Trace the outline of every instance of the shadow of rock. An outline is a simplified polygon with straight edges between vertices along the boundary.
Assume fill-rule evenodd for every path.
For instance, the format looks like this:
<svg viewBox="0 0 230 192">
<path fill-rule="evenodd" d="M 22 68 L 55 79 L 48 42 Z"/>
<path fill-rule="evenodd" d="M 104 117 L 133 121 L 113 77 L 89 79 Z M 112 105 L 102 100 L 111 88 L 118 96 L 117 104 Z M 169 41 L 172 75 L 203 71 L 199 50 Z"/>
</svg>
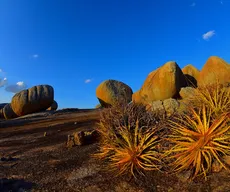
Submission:
<svg viewBox="0 0 230 192">
<path fill-rule="evenodd" d="M 11 161 L 16 161 L 20 159 L 18 158 L 14 158 L 10 156 L 11 157 L 1 157 L 0 160 L 1 161 L 5 162 L 8 161 L 6 162 Z"/>
<path fill-rule="evenodd" d="M 197 86 L 197 81 L 193 76 L 186 74 L 185 73 L 185 78 L 187 82 L 187 84 L 188 86 L 196 88 Z"/>
<path fill-rule="evenodd" d="M 2 178 L 1 180 L 0 178 L 0 191 L 3 192 L 10 192 L 8 191 L 14 192 L 18 192 L 32 189 L 33 185 L 34 187 L 35 185 L 34 183 L 28 182 L 22 179 L 23 180 L 13 179 Z"/>
</svg>

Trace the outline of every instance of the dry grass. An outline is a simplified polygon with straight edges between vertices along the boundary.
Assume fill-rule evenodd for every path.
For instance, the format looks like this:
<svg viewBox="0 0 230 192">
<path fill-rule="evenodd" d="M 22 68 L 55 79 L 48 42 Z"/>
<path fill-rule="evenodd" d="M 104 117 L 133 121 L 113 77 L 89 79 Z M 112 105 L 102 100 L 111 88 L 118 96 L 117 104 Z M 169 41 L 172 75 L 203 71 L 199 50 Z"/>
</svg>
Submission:
<svg viewBox="0 0 230 192">
<path fill-rule="evenodd" d="M 216 160 L 225 168 L 227 169 L 222 159 L 223 155 L 230 155 L 230 132 L 229 117 L 230 113 L 225 113 L 221 114 L 217 119 L 213 119 L 213 114 L 211 109 L 204 105 L 203 107 L 198 109 L 194 108 L 190 108 L 191 114 L 178 115 L 169 120 L 168 126 L 172 133 L 168 135 L 168 140 L 173 144 L 172 148 L 168 149 L 165 153 L 169 159 L 173 160 L 171 164 L 174 172 L 181 172 L 187 170 L 192 170 L 193 172 L 191 179 L 193 179 L 197 176 L 202 175 L 206 178 L 208 172 L 210 172 L 213 161 Z"/>
<path fill-rule="evenodd" d="M 224 86 L 218 83 L 215 83 L 217 84 L 201 87 L 197 88 L 194 96 L 188 99 L 187 103 L 190 107 L 192 104 L 192 106 L 197 108 L 201 108 L 203 104 L 208 108 L 210 109 L 212 114 L 211 114 L 214 119 L 223 113 L 228 112 L 230 112 L 230 88 Z"/>
<path fill-rule="evenodd" d="M 130 174 L 135 177 L 137 173 L 142 173 L 149 170 L 156 170 L 160 168 L 160 160 L 161 156 L 158 151 L 158 147 L 160 136 L 159 127 L 156 126 L 159 121 L 156 116 L 152 113 L 145 110 L 145 106 L 139 105 L 131 104 L 127 107 L 117 106 L 103 111 L 101 115 L 101 120 L 98 126 L 98 131 L 101 137 L 100 148 L 98 152 L 95 156 L 102 159 L 107 160 L 108 164 L 107 170 L 114 171 L 117 175 L 124 174 Z"/>
<path fill-rule="evenodd" d="M 230 92 L 228 88 L 216 83 L 215 85 L 197 88 L 194 96 L 187 100 L 187 111 L 179 112 L 168 118 L 150 111 L 146 111 L 145 106 L 133 104 L 126 106 L 120 104 L 111 108 L 103 110 L 101 114 L 101 120 L 97 127 L 101 137 L 101 141 L 99 147 L 99 152 L 94 156 L 106 160 L 108 164 L 107 169 L 121 174 L 130 173 L 134 176 L 138 173 L 142 173 L 149 170 L 162 170 L 166 171 L 170 170 L 174 173 L 190 170 L 192 174 L 191 179 L 201 176 L 207 177 L 215 160 L 225 169 L 229 168 L 224 163 L 222 157 L 230 154 Z"/>
</svg>

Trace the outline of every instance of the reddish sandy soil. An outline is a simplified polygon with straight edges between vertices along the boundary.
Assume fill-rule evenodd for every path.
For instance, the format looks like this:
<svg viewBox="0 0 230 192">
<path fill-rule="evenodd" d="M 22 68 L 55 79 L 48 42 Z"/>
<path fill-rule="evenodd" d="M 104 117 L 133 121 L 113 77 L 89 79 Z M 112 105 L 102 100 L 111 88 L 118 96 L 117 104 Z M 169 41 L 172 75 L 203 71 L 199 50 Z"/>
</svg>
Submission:
<svg viewBox="0 0 230 192">
<path fill-rule="evenodd" d="M 100 110 L 66 110 L 60 112 L 48 115 L 32 116 L 5 121 L 0 121 L 0 192 L 17 191 L 40 191 L 87 192 L 173 192 L 171 191 L 180 192 L 230 192 L 230 175 L 228 171 L 223 171 L 210 175 L 207 182 L 192 182 L 184 181 L 185 174 L 179 177 L 171 176 L 158 172 L 152 172 L 146 173 L 146 177 L 143 177 L 138 180 L 130 180 L 126 177 L 120 177 L 116 178 L 111 174 L 104 171 L 104 163 L 90 157 L 97 149 L 97 143 L 82 146 L 78 146 L 68 149 L 66 146 L 67 136 L 78 130 L 92 130 L 96 127 L 96 123 L 99 119 L 99 114 Z M 43 135 L 46 131 L 46 136 Z"/>
</svg>

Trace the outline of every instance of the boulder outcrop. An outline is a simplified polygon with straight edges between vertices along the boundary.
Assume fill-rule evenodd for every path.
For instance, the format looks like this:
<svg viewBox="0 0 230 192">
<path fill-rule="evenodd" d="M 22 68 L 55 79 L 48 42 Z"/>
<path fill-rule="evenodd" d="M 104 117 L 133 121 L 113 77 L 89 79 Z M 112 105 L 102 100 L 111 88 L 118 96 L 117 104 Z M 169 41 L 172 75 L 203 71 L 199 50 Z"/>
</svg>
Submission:
<svg viewBox="0 0 230 192">
<path fill-rule="evenodd" d="M 11 104 L 7 104 L 7 106 L 6 104 L 2 110 L 2 113 L 5 119 L 12 119 L 18 117 L 18 116 L 12 109 L 12 108 Z"/>
<path fill-rule="evenodd" d="M 197 83 L 199 76 L 200 71 L 192 65 L 190 64 L 188 65 L 186 65 L 182 70 L 183 74 L 184 73 L 187 83 L 187 85 L 193 87 L 197 87 Z"/>
<path fill-rule="evenodd" d="M 96 95 L 102 107 L 108 107 L 113 105 L 117 103 L 123 103 L 123 102 L 127 104 L 128 103 L 132 100 L 132 96 L 133 92 L 131 88 L 129 86 L 122 82 L 114 80 L 106 80 L 99 85 L 96 90 Z"/>
<path fill-rule="evenodd" d="M 225 61 L 219 57 L 215 56 L 210 56 L 203 67 L 200 72 L 198 82 L 198 86 L 204 86 L 214 84 L 218 82 L 218 83 L 222 84 L 226 84 L 230 83 L 230 65 Z"/>
<path fill-rule="evenodd" d="M 58 103 L 54 100 L 52 104 L 47 110 L 52 111 L 53 110 L 57 110 L 58 106 Z"/>
<path fill-rule="evenodd" d="M 19 116 L 27 115 L 28 114 L 37 112 L 44 111 L 51 106 L 54 100 L 54 90 L 52 86 L 48 85 L 37 85 L 39 86 L 35 86 L 29 89 L 24 90 L 19 92 L 14 95 L 11 101 L 11 105 L 14 112 Z"/>
<path fill-rule="evenodd" d="M 150 103 L 154 101 L 163 100 L 171 98 L 175 98 L 179 96 L 179 92 L 181 88 L 186 86 L 187 85 L 185 77 L 182 71 L 175 61 L 170 61 L 166 63 L 161 67 L 154 71 L 149 74 L 140 90 L 134 94 L 132 100 L 136 103 L 141 103 L 146 104 Z"/>
</svg>

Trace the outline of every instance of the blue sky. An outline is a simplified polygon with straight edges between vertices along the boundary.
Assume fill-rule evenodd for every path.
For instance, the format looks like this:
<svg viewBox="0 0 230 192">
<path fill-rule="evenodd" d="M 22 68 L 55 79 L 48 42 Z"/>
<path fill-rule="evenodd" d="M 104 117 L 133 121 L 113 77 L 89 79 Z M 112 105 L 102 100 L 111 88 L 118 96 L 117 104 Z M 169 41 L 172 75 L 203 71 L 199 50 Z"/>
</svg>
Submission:
<svg viewBox="0 0 230 192">
<path fill-rule="evenodd" d="M 129 85 L 135 93 L 140 87 L 149 73 L 170 60 L 176 61 L 181 68 L 188 64 L 192 64 L 200 70 L 210 55 L 218 55 L 230 63 L 230 0 L 198 0 L 194 1 L 186 0 L 0 0 L 0 103 L 10 101 L 15 91 L 41 84 L 49 84 L 53 86 L 55 91 L 55 99 L 59 104 L 59 108 L 73 107 L 86 108 L 94 107 L 98 102 L 95 93 L 96 88 L 103 80 L 112 79 L 121 81 Z M 4 78 L 7 78 L 7 84 L 5 84 Z"/>
</svg>

